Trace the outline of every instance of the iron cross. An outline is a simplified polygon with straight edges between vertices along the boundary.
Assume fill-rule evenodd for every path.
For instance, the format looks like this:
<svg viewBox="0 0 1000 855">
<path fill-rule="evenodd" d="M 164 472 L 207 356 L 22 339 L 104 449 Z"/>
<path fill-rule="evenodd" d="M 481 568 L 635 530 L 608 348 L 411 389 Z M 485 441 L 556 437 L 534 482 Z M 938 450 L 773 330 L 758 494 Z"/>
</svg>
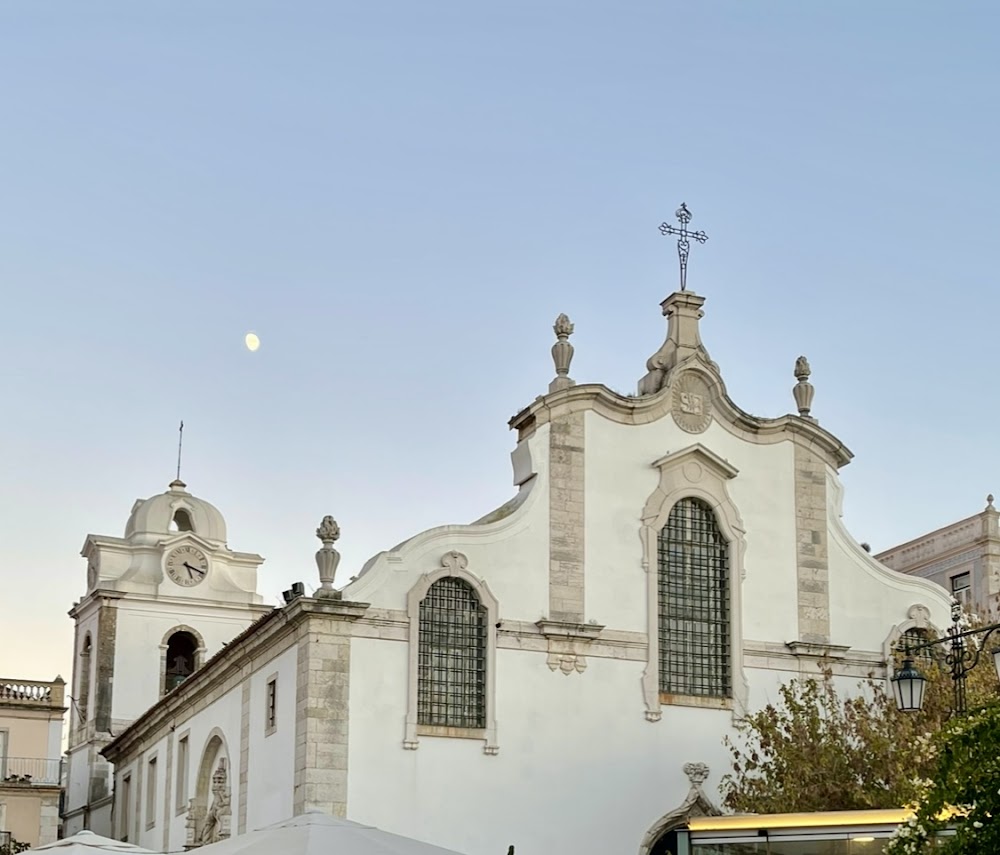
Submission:
<svg viewBox="0 0 1000 855">
<path fill-rule="evenodd" d="M 678 235 L 677 247 L 680 265 L 680 290 L 685 292 L 688 255 L 690 247 L 689 238 L 703 244 L 707 241 L 708 237 L 704 231 L 691 231 L 686 227 L 692 218 L 691 213 L 684 202 L 674 214 L 681 224 L 680 229 L 665 222 L 658 227 L 663 236 Z"/>
</svg>

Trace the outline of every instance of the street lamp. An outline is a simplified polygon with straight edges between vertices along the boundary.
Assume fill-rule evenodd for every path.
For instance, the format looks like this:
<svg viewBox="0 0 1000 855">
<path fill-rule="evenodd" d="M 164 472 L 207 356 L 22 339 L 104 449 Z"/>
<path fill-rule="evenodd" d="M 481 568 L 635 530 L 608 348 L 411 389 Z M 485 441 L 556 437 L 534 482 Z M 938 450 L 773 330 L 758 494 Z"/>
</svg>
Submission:
<svg viewBox="0 0 1000 855">
<path fill-rule="evenodd" d="M 963 715 L 966 711 L 966 676 L 976 665 L 990 635 L 1000 628 L 1000 624 L 962 631 L 957 626 L 961 616 L 961 606 L 957 601 L 952 604 L 951 614 L 952 623 L 944 637 L 913 645 L 906 642 L 904 646 L 904 660 L 901 668 L 894 673 L 891 680 L 897 707 L 901 712 L 919 711 L 923 705 L 926 683 L 926 678 L 914 665 L 912 654 L 942 644 L 949 644 L 950 648 L 945 658 L 952 677 L 954 693 L 953 712 Z M 992 651 L 996 673 L 1000 679 L 1000 647 Z M 966 644 L 965 638 L 983 635 L 979 643 L 971 646 Z"/>
</svg>

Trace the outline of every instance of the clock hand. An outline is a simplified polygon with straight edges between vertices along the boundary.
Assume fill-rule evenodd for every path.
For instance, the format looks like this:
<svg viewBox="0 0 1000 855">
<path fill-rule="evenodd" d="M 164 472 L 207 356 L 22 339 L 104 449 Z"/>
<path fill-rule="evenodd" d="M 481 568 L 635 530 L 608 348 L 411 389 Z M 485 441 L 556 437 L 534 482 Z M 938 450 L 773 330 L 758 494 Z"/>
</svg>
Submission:
<svg viewBox="0 0 1000 855">
<path fill-rule="evenodd" d="M 189 574 L 192 571 L 197 573 L 204 577 L 205 571 L 192 565 L 191 566 L 187 561 L 183 562 L 183 566 L 189 570 Z"/>
</svg>

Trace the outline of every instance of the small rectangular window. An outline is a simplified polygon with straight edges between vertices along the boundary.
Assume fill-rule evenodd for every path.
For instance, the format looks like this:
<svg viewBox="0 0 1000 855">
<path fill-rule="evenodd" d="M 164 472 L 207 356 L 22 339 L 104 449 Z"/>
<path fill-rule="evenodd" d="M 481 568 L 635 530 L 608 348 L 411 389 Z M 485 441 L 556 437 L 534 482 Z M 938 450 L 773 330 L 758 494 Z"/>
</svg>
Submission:
<svg viewBox="0 0 1000 855">
<path fill-rule="evenodd" d="M 147 829 L 155 826 L 156 818 L 156 808 L 157 758 L 153 757 L 148 761 L 147 770 L 146 793 L 146 804 L 145 808 Z"/>
<path fill-rule="evenodd" d="M 268 679 L 266 685 L 265 735 L 270 735 L 276 731 L 277 723 L 277 675 Z"/>
<path fill-rule="evenodd" d="M 122 789 L 120 807 L 121 820 L 120 827 L 121 840 L 127 842 L 129 839 L 131 812 L 132 788 L 132 782 L 131 775 L 124 775 L 122 782 Z"/>
<path fill-rule="evenodd" d="M 178 740 L 177 764 L 176 769 L 176 791 L 175 808 L 179 813 L 187 807 L 188 800 L 187 791 L 189 752 L 189 737 L 185 735 Z"/>
<path fill-rule="evenodd" d="M 970 572 L 965 572 L 951 577 L 951 589 L 954 594 L 971 587 L 971 576 Z"/>
</svg>

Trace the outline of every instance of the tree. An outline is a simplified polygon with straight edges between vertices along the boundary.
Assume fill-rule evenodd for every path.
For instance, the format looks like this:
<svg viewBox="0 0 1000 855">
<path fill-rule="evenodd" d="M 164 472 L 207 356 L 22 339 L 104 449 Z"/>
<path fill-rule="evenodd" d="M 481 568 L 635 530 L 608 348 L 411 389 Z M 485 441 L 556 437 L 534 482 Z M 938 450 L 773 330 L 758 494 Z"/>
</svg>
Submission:
<svg viewBox="0 0 1000 855">
<path fill-rule="evenodd" d="M 30 849 L 29 844 L 21 842 L 11 838 L 9 843 L 0 845 L 0 855 L 15 855 L 18 853 L 24 852 Z"/>
<path fill-rule="evenodd" d="M 953 682 L 938 654 L 918 656 L 917 665 L 928 679 L 924 709 L 918 713 L 900 713 L 886 690 L 885 681 L 870 677 L 858 684 L 852 696 L 841 696 L 829 666 L 817 677 L 796 678 L 780 688 L 778 700 L 738 722 L 736 740 L 725 740 L 731 754 L 732 770 L 722 781 L 723 804 L 733 812 L 760 813 L 889 808 L 916 804 L 927 795 L 925 783 L 932 777 L 937 759 L 934 738 L 950 719 Z M 989 662 L 969 673 L 968 698 L 971 708 L 997 693 L 997 678 Z"/>
<path fill-rule="evenodd" d="M 932 740 L 933 760 L 930 776 L 919 782 L 920 790 L 914 818 L 898 829 L 887 850 L 888 855 L 915 855 L 929 851 L 930 838 L 946 825 L 955 828 L 954 836 L 939 838 L 934 853 L 961 853 L 965 855 L 995 855 L 1000 849 L 1000 807 L 1000 703 L 995 701 L 969 715 L 954 719 Z"/>
</svg>

